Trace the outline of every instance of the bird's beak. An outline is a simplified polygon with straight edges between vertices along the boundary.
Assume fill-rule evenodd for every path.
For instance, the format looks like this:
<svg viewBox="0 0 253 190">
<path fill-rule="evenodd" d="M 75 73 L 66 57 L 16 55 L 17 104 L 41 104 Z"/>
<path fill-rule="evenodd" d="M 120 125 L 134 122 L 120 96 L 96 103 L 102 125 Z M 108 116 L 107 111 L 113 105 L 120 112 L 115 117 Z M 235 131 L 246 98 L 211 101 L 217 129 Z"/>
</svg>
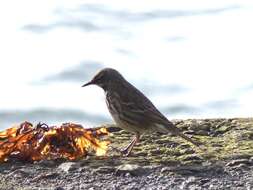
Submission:
<svg viewBox="0 0 253 190">
<path fill-rule="evenodd" d="M 82 87 L 83 87 L 93 84 L 91 80 L 90 82 L 85 83 L 87 84 L 82 85 Z"/>
</svg>

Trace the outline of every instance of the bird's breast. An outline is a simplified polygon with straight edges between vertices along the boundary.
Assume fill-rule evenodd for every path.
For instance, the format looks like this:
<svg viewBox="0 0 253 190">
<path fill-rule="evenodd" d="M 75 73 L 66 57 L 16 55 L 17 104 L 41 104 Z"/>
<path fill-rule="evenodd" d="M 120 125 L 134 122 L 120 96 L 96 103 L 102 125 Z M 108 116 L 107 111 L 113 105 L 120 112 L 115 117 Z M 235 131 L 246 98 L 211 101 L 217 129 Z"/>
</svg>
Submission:
<svg viewBox="0 0 253 190">
<path fill-rule="evenodd" d="M 146 130 L 146 128 L 144 128 L 141 126 L 133 125 L 126 121 L 128 119 L 124 119 L 124 111 L 122 108 L 120 97 L 116 94 L 108 93 L 107 91 L 106 96 L 106 103 L 109 111 L 113 119 L 117 125 L 119 127 L 127 131 L 135 133 L 143 134 Z"/>
</svg>

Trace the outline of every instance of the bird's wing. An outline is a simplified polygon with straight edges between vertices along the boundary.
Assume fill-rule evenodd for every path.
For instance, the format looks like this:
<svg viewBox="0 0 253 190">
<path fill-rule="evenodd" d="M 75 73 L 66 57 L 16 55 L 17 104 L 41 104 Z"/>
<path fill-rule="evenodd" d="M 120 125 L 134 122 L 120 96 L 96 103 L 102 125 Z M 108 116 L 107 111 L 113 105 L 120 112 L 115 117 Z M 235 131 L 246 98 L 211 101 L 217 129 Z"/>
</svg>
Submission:
<svg viewBox="0 0 253 190">
<path fill-rule="evenodd" d="M 127 116 L 125 117 L 134 118 L 131 120 L 133 120 L 142 125 L 147 124 L 145 125 L 155 124 L 159 124 L 164 125 L 169 127 L 174 125 L 153 105 L 153 104 L 145 95 L 133 86 L 132 87 L 134 88 L 126 88 L 124 89 L 128 89 L 128 91 L 125 91 L 120 95 L 121 107 L 123 114 Z M 129 91 L 129 89 L 131 89 L 131 91 Z"/>
<path fill-rule="evenodd" d="M 126 121 L 133 124 L 133 125 L 140 126 L 146 125 L 152 127 L 151 125 L 155 126 L 156 129 L 157 127 L 157 131 L 166 132 L 170 132 L 174 134 L 174 135 L 178 135 L 196 146 L 200 145 L 194 141 L 182 133 L 181 133 L 179 128 L 178 128 L 163 115 L 153 104 L 146 96 L 133 86 L 132 87 L 134 88 L 125 88 L 128 89 L 133 89 L 130 91 L 123 91 L 124 93 L 117 97 L 119 98 L 122 115 L 122 116 L 119 117 L 125 118 Z"/>
</svg>

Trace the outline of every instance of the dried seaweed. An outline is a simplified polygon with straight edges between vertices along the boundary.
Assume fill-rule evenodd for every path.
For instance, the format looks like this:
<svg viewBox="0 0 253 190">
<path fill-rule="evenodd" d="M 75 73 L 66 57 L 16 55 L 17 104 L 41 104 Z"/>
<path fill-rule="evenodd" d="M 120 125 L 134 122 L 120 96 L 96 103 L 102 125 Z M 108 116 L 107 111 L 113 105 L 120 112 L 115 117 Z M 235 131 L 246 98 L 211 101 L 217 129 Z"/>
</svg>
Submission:
<svg viewBox="0 0 253 190">
<path fill-rule="evenodd" d="M 106 128 L 92 129 L 93 128 L 87 129 L 84 128 L 80 125 L 71 123 L 67 123 L 63 124 L 59 127 L 55 126 L 49 126 L 45 124 L 40 123 L 35 126 L 28 122 L 24 122 L 18 126 L 13 127 L 0 132 L 0 162 L 6 161 L 13 157 L 17 158 L 24 161 L 35 161 L 49 159 L 53 159 L 64 158 L 70 160 L 75 160 L 87 156 L 88 152 L 95 151 L 97 156 L 105 155 L 110 141 L 100 140 L 99 138 L 105 135 L 108 135 Z"/>
</svg>

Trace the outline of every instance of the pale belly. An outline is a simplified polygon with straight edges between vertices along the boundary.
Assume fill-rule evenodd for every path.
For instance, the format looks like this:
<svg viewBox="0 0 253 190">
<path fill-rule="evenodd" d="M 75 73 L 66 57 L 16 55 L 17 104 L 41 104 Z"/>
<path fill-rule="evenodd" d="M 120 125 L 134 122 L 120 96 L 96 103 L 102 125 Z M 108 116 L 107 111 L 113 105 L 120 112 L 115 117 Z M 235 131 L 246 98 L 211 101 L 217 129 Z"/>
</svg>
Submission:
<svg viewBox="0 0 253 190">
<path fill-rule="evenodd" d="M 119 119 L 118 115 L 111 114 L 117 126 L 129 132 L 142 134 L 147 132 L 150 130 L 148 130 L 149 128 L 137 126 L 134 126 L 123 121 Z"/>
</svg>

